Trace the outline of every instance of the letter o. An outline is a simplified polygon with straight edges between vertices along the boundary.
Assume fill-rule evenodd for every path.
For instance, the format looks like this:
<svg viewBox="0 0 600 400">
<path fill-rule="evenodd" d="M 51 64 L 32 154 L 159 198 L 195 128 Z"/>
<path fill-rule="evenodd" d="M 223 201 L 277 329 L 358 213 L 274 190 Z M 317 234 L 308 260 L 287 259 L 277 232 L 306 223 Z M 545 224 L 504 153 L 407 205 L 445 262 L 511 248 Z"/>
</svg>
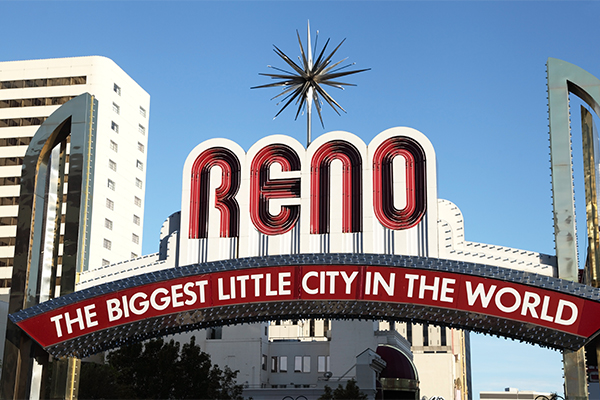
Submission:
<svg viewBox="0 0 600 400">
<path fill-rule="evenodd" d="M 498 308 L 502 311 L 506 313 L 511 313 L 515 311 L 520 307 L 521 303 L 521 297 L 519 293 L 516 289 L 509 287 L 505 287 L 497 291 L 495 298 L 495 303 Z M 506 307 L 501 301 L 501 296 L 506 293 L 511 293 L 515 298 L 515 302 L 511 307 Z"/>
</svg>

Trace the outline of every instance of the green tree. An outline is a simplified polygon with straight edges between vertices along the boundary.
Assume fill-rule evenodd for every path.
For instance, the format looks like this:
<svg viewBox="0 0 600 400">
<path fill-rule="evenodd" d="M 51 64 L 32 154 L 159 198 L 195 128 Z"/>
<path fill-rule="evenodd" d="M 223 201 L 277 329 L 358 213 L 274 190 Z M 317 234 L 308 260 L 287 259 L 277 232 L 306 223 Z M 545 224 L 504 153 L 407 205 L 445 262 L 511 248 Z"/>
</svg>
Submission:
<svg viewBox="0 0 600 400">
<path fill-rule="evenodd" d="M 237 373 L 226 367 L 223 371 L 216 365 L 212 365 L 209 354 L 202 352 L 192 336 L 191 341 L 182 346 L 173 340 L 166 342 L 161 338 L 125 346 L 108 354 L 107 365 L 84 363 L 82 367 L 79 396 L 80 399 L 107 399 L 111 398 L 130 399 L 219 399 L 236 400 L 241 399 L 242 386 L 235 383 Z"/>
<path fill-rule="evenodd" d="M 360 389 L 354 379 L 346 382 L 346 386 L 344 388 L 340 383 L 333 393 L 331 388 L 326 385 L 324 389 L 324 393 L 317 400 L 364 400 L 369 399 L 367 395 L 360 391 Z"/>
<path fill-rule="evenodd" d="M 331 388 L 327 384 L 324 388 L 324 393 L 317 399 L 320 400 L 333 400 L 333 392 Z"/>
</svg>

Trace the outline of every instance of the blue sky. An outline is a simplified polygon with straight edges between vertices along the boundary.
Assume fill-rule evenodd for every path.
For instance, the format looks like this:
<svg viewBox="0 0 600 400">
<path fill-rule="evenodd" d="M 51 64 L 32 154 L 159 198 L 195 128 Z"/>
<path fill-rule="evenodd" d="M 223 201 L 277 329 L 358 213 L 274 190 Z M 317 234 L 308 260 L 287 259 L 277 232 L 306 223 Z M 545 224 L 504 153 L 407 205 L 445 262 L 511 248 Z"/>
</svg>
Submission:
<svg viewBox="0 0 600 400">
<path fill-rule="evenodd" d="M 368 143 L 377 133 L 394 126 L 410 126 L 423 132 L 432 142 L 437 152 L 439 197 L 453 201 L 464 212 L 466 240 L 520 248 L 554 254 L 548 140 L 545 63 L 548 57 L 562 58 L 600 77 L 600 55 L 596 42 L 600 2 L 387 1 L 383 2 L 263 1 L 212 2 L 194 1 L 16 2 L 0 1 L 3 34 L 0 43 L 0 61 L 91 55 L 109 56 L 151 94 L 144 248 L 145 254 L 157 251 L 159 229 L 166 216 L 180 209 L 182 166 L 190 149 L 212 136 L 230 138 L 246 149 L 267 134 L 282 133 L 304 141 L 304 120 L 294 121 L 291 109 L 273 120 L 278 108 L 270 98 L 278 92 L 273 89 L 249 90 L 253 86 L 270 82 L 258 72 L 268 72 L 267 65 L 284 66 L 272 50 L 273 43 L 295 58 L 298 53 L 295 29 L 305 38 L 307 19 L 322 41 L 330 37 L 335 44 L 347 37 L 336 58 L 348 57 L 358 67 L 372 70 L 349 78 L 359 86 L 331 93 L 349 113 L 338 116 L 329 108 L 324 111 L 325 128 L 313 123 L 313 136 L 336 129 L 352 132 Z M 501 339 L 472 335 L 472 362 L 475 400 L 481 390 L 501 390 L 510 386 L 525 390 L 562 391 L 562 365 L 559 353 Z"/>
</svg>

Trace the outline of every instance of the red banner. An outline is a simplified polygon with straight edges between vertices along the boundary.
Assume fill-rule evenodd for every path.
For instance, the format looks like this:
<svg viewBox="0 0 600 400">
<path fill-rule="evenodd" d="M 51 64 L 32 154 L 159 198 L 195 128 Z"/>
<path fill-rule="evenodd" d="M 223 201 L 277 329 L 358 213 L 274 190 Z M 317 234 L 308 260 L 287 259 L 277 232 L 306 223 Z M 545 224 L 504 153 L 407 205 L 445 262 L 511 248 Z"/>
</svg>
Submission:
<svg viewBox="0 0 600 400">
<path fill-rule="evenodd" d="M 17 324 L 44 348 L 97 331 L 149 318 L 198 309 L 231 305 L 277 301 L 312 300 L 357 300 L 424 305 L 482 314 L 537 325 L 587 338 L 600 329 L 600 319 L 588 317 L 600 314 L 600 303 L 575 296 L 530 286 L 494 279 L 455 273 L 416 269 L 372 266 L 305 265 L 299 266 L 266 267 L 225 271 L 174 279 L 135 287 L 97 296 L 25 319 Z"/>
</svg>

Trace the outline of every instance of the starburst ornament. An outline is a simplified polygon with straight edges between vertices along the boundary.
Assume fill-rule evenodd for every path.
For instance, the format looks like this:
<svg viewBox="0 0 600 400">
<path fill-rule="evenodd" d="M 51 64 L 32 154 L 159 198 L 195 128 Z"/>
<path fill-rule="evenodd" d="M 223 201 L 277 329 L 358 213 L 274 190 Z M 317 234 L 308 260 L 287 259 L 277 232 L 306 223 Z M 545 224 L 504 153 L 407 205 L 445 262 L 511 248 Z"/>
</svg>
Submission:
<svg viewBox="0 0 600 400">
<path fill-rule="evenodd" d="M 337 79 L 346 76 L 369 70 L 369 68 L 357 70 L 345 70 L 355 63 L 340 66 L 347 58 L 332 64 L 331 59 L 343 43 L 345 39 L 326 56 L 326 50 L 330 40 L 328 39 L 313 63 L 312 46 L 310 34 L 310 25 L 308 24 L 307 49 L 306 53 L 299 34 L 296 30 L 300 48 L 301 56 L 299 57 L 300 65 L 293 61 L 274 44 L 274 51 L 280 57 L 292 68 L 293 72 L 268 65 L 268 67 L 281 72 L 271 74 L 263 73 L 259 74 L 279 81 L 274 83 L 252 87 L 252 89 L 258 88 L 283 87 L 282 92 L 270 100 L 281 98 L 277 105 L 284 103 L 274 118 L 281 114 L 293 102 L 297 107 L 295 120 L 304 109 L 307 116 L 307 146 L 311 141 L 311 115 L 313 101 L 323 128 L 322 107 L 325 101 L 339 116 L 341 111 L 346 112 L 337 101 L 324 90 L 323 85 L 334 87 L 343 90 L 345 86 L 357 86 L 353 84 L 338 81 Z M 315 42 L 314 53 L 317 54 L 318 30 Z"/>
</svg>

